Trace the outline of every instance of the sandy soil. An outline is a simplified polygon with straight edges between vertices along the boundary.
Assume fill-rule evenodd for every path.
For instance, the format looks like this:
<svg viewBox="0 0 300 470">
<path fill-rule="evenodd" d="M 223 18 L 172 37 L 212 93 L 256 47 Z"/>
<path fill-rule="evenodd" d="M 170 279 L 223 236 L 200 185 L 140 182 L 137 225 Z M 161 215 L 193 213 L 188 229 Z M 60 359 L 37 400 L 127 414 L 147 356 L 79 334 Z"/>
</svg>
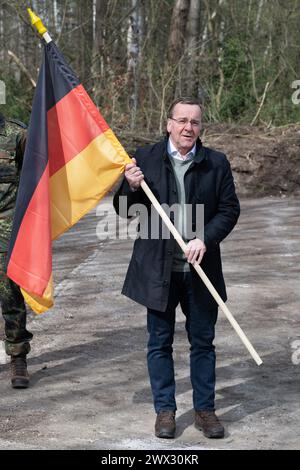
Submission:
<svg viewBox="0 0 300 470">
<path fill-rule="evenodd" d="M 299 199 L 289 198 L 264 198 L 260 199 L 241 200 L 242 214 L 238 225 L 233 233 L 223 244 L 224 269 L 229 299 L 228 306 L 262 357 L 264 364 L 258 368 L 220 311 L 216 338 L 217 360 L 217 389 L 216 404 L 219 415 L 227 429 L 225 439 L 217 441 L 208 440 L 194 428 L 189 371 L 188 348 L 182 312 L 178 311 L 175 350 L 177 389 L 177 435 L 174 441 L 162 441 L 153 436 L 154 417 L 146 367 L 146 318 L 144 308 L 121 296 L 120 291 L 130 256 L 132 242 L 125 240 L 99 241 L 96 236 L 96 228 L 101 218 L 92 212 L 54 244 L 54 271 L 56 287 L 56 306 L 49 312 L 41 316 L 29 315 L 29 328 L 34 334 L 29 362 L 32 386 L 26 390 L 12 390 L 9 381 L 9 370 L 5 355 L 1 349 L 0 382 L 0 449 L 300 449 L 299 366 L 300 354 L 294 349 L 300 337 L 299 314 L 300 304 L 299 281 L 300 266 Z M 110 208 L 109 221 L 114 221 L 114 214 Z M 101 204 L 110 203 L 110 198 Z"/>
</svg>

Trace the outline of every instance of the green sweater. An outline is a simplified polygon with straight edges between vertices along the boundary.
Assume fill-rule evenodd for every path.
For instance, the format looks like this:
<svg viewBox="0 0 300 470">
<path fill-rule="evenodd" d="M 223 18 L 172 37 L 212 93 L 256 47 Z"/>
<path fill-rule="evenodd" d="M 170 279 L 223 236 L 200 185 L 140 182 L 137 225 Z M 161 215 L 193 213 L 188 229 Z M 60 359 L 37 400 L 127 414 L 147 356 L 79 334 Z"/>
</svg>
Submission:
<svg viewBox="0 0 300 470">
<path fill-rule="evenodd" d="M 175 213 L 175 218 L 174 222 L 177 229 L 182 236 L 185 242 L 188 241 L 186 237 L 187 230 L 186 209 L 186 199 L 184 183 L 184 177 L 186 172 L 190 166 L 194 159 L 180 160 L 173 157 L 170 157 L 176 181 L 178 198 L 178 202 L 180 209 L 177 219 Z M 172 271 L 181 272 L 190 270 L 189 264 L 187 261 L 185 256 L 177 242 L 176 241 L 174 254 L 173 259 Z"/>
</svg>

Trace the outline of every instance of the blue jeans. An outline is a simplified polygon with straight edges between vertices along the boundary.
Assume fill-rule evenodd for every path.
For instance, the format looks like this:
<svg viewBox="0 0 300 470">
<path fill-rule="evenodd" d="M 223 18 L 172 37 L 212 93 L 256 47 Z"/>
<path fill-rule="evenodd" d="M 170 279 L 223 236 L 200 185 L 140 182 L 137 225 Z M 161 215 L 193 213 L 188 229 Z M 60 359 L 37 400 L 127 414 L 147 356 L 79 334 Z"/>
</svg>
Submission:
<svg viewBox="0 0 300 470">
<path fill-rule="evenodd" d="M 213 343 L 218 311 L 218 306 L 208 310 L 201 307 L 201 299 L 191 281 L 192 272 L 172 272 L 170 291 L 166 312 L 161 312 L 148 309 L 147 314 L 147 326 L 149 335 L 147 361 L 155 409 L 157 413 L 164 410 L 176 410 L 173 352 L 173 343 L 175 323 L 175 312 L 179 302 L 186 319 L 185 327 L 190 345 L 190 374 L 193 391 L 193 403 L 195 411 L 206 410 L 214 410 L 215 386 L 215 349 Z"/>
</svg>

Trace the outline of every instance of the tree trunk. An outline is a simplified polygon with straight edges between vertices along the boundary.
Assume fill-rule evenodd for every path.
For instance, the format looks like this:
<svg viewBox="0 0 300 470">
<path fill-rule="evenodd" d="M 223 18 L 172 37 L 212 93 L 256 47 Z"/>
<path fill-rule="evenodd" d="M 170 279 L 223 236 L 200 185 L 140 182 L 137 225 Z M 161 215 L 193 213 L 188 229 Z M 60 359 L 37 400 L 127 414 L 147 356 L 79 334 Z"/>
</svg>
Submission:
<svg viewBox="0 0 300 470">
<path fill-rule="evenodd" d="M 85 82 L 89 80 L 91 75 L 92 56 L 93 46 L 93 0 L 86 0 L 78 4 L 79 36 L 78 50 L 80 61 L 79 66 L 80 64 L 79 72 L 81 80 Z"/>
<path fill-rule="evenodd" d="M 255 32 L 259 31 L 261 18 L 262 11 L 264 4 L 264 0 L 259 0 L 259 2 L 257 14 L 255 24 Z"/>
<path fill-rule="evenodd" d="M 94 26 L 95 42 L 94 47 L 95 45 L 95 52 L 99 53 L 103 53 L 103 49 L 105 34 L 105 23 L 107 12 L 108 4 L 108 0 L 95 0 L 95 11 Z"/>
<path fill-rule="evenodd" d="M 105 49 L 106 27 L 106 23 L 108 4 L 108 0 L 94 0 L 93 28 L 94 41 L 93 42 L 93 66 L 94 86 L 97 94 L 97 88 L 102 89 L 102 83 L 105 79 L 106 71 L 107 59 L 107 55 Z"/>
<path fill-rule="evenodd" d="M 199 83 L 197 71 L 198 67 L 199 48 L 200 44 L 199 38 L 200 32 L 200 18 L 201 0 L 191 0 L 189 13 L 187 27 L 187 44 L 186 48 L 187 52 L 187 60 L 186 73 L 187 89 L 188 95 L 193 95 L 197 91 Z"/>
<path fill-rule="evenodd" d="M 170 65 L 176 65 L 183 55 L 184 54 L 185 40 L 187 24 L 188 17 L 190 5 L 190 0 L 176 0 L 173 10 L 171 22 L 170 35 L 169 40 L 168 53 L 169 61 Z"/>
<path fill-rule="evenodd" d="M 128 76 L 129 98 L 129 107 L 131 114 L 131 129 L 135 128 L 136 122 L 136 118 L 138 103 L 139 84 L 138 69 L 140 52 L 139 31 L 140 19 L 139 14 L 140 0 L 131 0 L 131 5 L 133 10 L 129 18 L 129 22 L 127 40 L 127 53 L 128 57 L 127 68 Z"/>
</svg>

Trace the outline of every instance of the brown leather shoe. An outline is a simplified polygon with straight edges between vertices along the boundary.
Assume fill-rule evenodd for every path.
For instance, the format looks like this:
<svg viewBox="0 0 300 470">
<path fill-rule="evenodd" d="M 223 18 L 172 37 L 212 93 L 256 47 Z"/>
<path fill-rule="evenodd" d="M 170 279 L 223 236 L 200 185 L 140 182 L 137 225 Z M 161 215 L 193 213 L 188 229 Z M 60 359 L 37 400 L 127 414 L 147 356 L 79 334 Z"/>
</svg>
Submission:
<svg viewBox="0 0 300 470">
<path fill-rule="evenodd" d="M 175 437 L 176 424 L 175 421 L 175 412 L 173 411 L 162 411 L 157 414 L 157 416 L 155 424 L 155 436 L 161 438 L 167 438 L 171 439 Z"/>
<path fill-rule="evenodd" d="M 22 356 L 12 356 L 11 359 L 11 383 L 13 388 L 19 388 L 17 389 L 27 388 L 29 385 L 29 375 L 27 370 L 27 366 L 26 355 Z"/>
<path fill-rule="evenodd" d="M 202 430 L 205 436 L 209 438 L 223 438 L 225 432 L 224 428 L 220 422 L 214 411 L 195 411 L 195 426 L 198 430 Z"/>
</svg>

